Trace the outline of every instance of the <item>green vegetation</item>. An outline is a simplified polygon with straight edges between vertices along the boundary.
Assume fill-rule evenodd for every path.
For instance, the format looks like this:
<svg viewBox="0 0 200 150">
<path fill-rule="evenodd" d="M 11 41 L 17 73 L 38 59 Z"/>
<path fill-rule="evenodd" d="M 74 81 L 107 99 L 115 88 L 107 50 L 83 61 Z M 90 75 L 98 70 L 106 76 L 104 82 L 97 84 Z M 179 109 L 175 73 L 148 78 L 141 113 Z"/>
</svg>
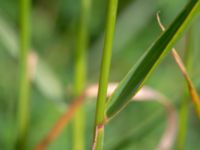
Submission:
<svg viewBox="0 0 200 150">
<path fill-rule="evenodd" d="M 21 0 L 20 3 L 20 50 L 20 54 L 19 61 L 20 59 L 19 66 L 20 73 L 19 90 L 19 100 L 17 112 L 18 116 L 18 128 L 17 133 L 18 138 L 17 147 L 20 149 L 24 149 L 25 147 L 25 143 L 27 138 L 27 134 L 29 119 L 29 112 L 30 114 L 29 107 L 30 103 L 29 102 L 30 96 L 29 98 L 30 78 L 30 69 L 28 65 L 28 57 L 30 46 L 30 23 L 29 25 L 30 19 L 30 15 L 29 15 L 31 10 L 30 9 L 31 5 L 29 0 Z"/>
<path fill-rule="evenodd" d="M 114 35 L 117 9 L 118 4 L 118 0 L 110 0 L 108 3 L 108 10 L 106 24 L 106 29 L 105 33 L 104 46 L 102 58 L 101 63 L 101 69 L 100 74 L 99 87 L 97 100 L 96 113 L 93 142 L 92 149 L 100 150 L 103 149 L 104 128 L 104 123 L 106 119 L 105 112 L 106 100 L 107 94 L 107 90 L 109 75 L 111 59 L 112 51 L 113 39 Z"/>
<path fill-rule="evenodd" d="M 76 96 L 79 96 L 83 91 L 85 87 L 86 82 L 87 60 L 86 55 L 88 47 L 88 31 L 90 12 L 90 0 L 82 0 L 81 3 L 80 21 L 79 22 L 78 32 L 76 45 L 77 49 L 75 59 L 75 76 L 74 91 Z M 79 108 L 79 109 L 76 113 L 74 119 L 74 150 L 80 150 L 84 149 L 85 125 L 84 127 L 85 121 L 84 123 L 85 117 L 84 112 L 84 108 Z"/>
<path fill-rule="evenodd" d="M 52 150 L 63 149 L 85 150 L 89 149 L 98 150 L 136 149 L 143 150 L 163 149 L 194 150 L 199 148 L 200 128 L 199 114 L 200 110 L 200 82 L 199 78 L 200 72 L 199 66 L 200 62 L 199 40 L 200 36 L 199 26 L 200 0 L 159 0 L 154 2 L 146 0 L 64 0 L 56 1 L 22 0 L 18 1 L 7 0 L 0 2 L 0 105 L 0 149 L 6 150 L 19 149 L 34 149 L 39 150 L 48 149 Z M 163 24 L 157 21 L 156 15 L 158 11 Z M 173 58 L 168 54 L 172 50 Z M 166 25 L 166 31 L 161 31 L 160 26 L 163 30 Z"/>
</svg>

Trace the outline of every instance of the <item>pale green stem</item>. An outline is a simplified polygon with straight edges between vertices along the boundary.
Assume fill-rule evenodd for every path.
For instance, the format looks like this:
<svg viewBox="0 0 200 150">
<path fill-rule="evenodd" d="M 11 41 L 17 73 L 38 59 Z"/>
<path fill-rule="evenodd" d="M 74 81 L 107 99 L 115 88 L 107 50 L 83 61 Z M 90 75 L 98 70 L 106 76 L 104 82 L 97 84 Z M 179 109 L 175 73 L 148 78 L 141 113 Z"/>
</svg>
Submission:
<svg viewBox="0 0 200 150">
<path fill-rule="evenodd" d="M 184 87 L 182 98 L 183 98 L 183 102 L 181 104 L 179 115 L 179 127 L 177 143 L 177 149 L 180 150 L 184 150 L 185 145 L 185 141 L 187 132 L 188 116 L 189 108 L 189 98 L 185 93 L 187 89 L 185 88 Z M 192 44 L 192 29 L 190 29 L 187 34 L 185 43 L 186 43 L 184 54 L 184 63 L 188 72 L 191 72 L 192 68 L 192 50 L 193 49 Z"/>
<path fill-rule="evenodd" d="M 185 140 L 187 131 L 188 117 L 188 113 L 189 109 L 188 106 L 189 102 L 189 98 L 187 94 L 183 93 L 181 99 L 182 97 L 183 103 L 182 101 L 179 113 L 179 128 L 177 142 L 177 149 L 180 150 L 184 150 L 185 144 Z M 182 91 L 185 92 L 187 91 Z"/>
<path fill-rule="evenodd" d="M 29 17 L 30 13 L 31 1 L 29 0 L 20 0 L 20 47 L 19 66 L 19 74 L 20 72 L 19 81 L 19 97 L 17 114 L 18 120 L 18 140 L 17 145 L 19 148 L 20 149 L 24 149 L 26 140 L 28 124 L 29 116 L 29 89 L 30 89 L 28 73 L 28 64 L 27 60 L 30 42 L 30 34 Z"/>
<path fill-rule="evenodd" d="M 103 53 L 101 62 L 101 66 L 99 84 L 99 88 L 97 100 L 96 108 L 95 125 L 94 130 L 93 149 L 98 150 L 102 150 L 103 148 L 104 127 L 105 113 L 105 106 L 106 102 L 107 90 L 109 75 L 111 59 L 112 51 L 113 40 L 115 28 L 116 16 L 117 12 L 118 0 L 109 0 L 108 3 L 108 11 L 106 23 L 106 27 L 105 36 Z"/>
<path fill-rule="evenodd" d="M 78 31 L 77 42 L 75 68 L 75 81 L 74 86 L 75 94 L 76 96 L 80 95 L 83 91 L 85 86 L 86 78 L 86 69 L 87 71 L 86 62 L 87 62 L 86 51 L 88 47 L 88 35 L 89 37 L 88 31 L 90 7 L 91 0 L 81 0 L 81 9 L 79 25 Z M 85 125 L 85 120 L 84 111 L 83 107 L 79 107 L 81 108 L 76 112 L 74 119 L 74 128 L 73 134 L 74 132 L 73 145 L 73 149 L 76 150 L 83 150 L 84 148 L 84 143 L 85 135 L 84 137 Z"/>
</svg>

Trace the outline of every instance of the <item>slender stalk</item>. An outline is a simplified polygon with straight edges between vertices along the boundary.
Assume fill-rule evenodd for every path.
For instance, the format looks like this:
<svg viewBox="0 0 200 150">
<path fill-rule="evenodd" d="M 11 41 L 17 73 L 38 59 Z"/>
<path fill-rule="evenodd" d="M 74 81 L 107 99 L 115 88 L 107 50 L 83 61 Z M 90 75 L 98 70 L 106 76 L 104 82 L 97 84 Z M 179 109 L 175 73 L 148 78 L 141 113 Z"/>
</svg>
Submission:
<svg viewBox="0 0 200 150">
<path fill-rule="evenodd" d="M 200 116 L 200 99 L 198 94 L 193 84 L 191 79 L 183 62 L 181 58 L 175 48 L 172 48 L 172 55 L 175 61 L 182 73 L 182 74 L 184 77 L 187 83 L 187 85 L 190 95 L 192 99 L 192 101 L 194 104 L 195 110 L 199 118 Z M 162 25 L 162 29 L 165 30 L 163 27 Z M 186 54 L 188 54 L 187 52 Z"/>
<path fill-rule="evenodd" d="M 187 83 L 187 86 L 191 97 L 194 104 L 195 110 L 199 118 L 200 116 L 200 99 L 196 90 L 190 78 L 186 68 L 181 58 L 177 52 L 175 48 L 173 48 L 172 51 L 172 56 L 173 56 Z M 186 135 L 188 118 L 188 106 L 189 102 L 187 97 L 187 100 L 184 95 L 185 95 L 184 90 L 183 93 L 182 98 L 184 98 L 184 100 L 181 105 L 180 114 L 179 130 L 178 139 L 178 149 L 183 150 L 184 148 L 185 139 Z M 191 51 L 189 51 L 191 48 L 191 42 L 188 42 L 188 39 L 186 42 L 185 57 L 184 56 L 187 68 L 192 67 L 189 65 L 191 65 L 190 57 Z M 158 20 L 162 30 L 165 30 L 164 26 L 161 23 L 159 18 L 158 16 Z M 189 31 L 187 38 L 189 37 L 189 40 L 191 40 L 190 37 L 190 33 Z"/>
<path fill-rule="evenodd" d="M 118 2 L 118 0 L 109 0 L 108 3 L 108 8 L 107 21 L 105 35 L 104 46 L 102 59 L 101 63 L 101 67 L 99 84 L 99 88 L 97 100 L 96 109 L 94 136 L 92 149 L 99 150 L 101 150 L 103 147 L 104 126 L 105 116 L 105 109 L 107 90 L 109 75 L 111 59 L 112 51 L 112 47 L 114 34 L 116 18 Z"/>
<path fill-rule="evenodd" d="M 76 58 L 75 65 L 75 81 L 74 85 L 75 89 L 75 94 L 76 96 L 80 95 L 83 91 L 85 86 L 86 78 L 86 69 L 87 71 L 86 64 L 86 52 L 88 45 L 88 30 L 90 6 L 91 0 L 81 0 L 81 11 L 80 15 L 79 28 L 77 40 Z M 84 121 L 85 119 L 83 107 L 80 107 L 78 111 L 76 112 L 74 120 L 74 135 L 73 146 L 74 150 L 83 150 L 84 148 Z"/>
<path fill-rule="evenodd" d="M 31 1 L 29 0 L 20 0 L 20 55 L 19 70 L 20 74 L 19 81 L 19 96 L 17 116 L 18 118 L 18 141 L 17 145 L 19 148 L 20 149 L 24 149 L 25 147 L 25 143 L 27 132 L 28 123 L 29 117 L 29 91 L 30 87 L 29 86 L 28 67 L 28 53 L 30 41 L 29 22 L 30 9 L 31 5 Z"/>
<path fill-rule="evenodd" d="M 172 55 L 180 69 L 187 83 L 188 89 L 193 101 L 197 115 L 200 116 L 200 107 L 199 97 L 197 93 L 189 76 L 188 71 L 190 68 L 190 71 L 192 66 L 191 61 L 191 51 L 192 47 L 191 43 L 191 29 L 190 29 L 186 37 L 186 44 L 184 54 L 184 64 L 181 58 L 177 52 L 175 48 L 172 48 Z M 182 150 L 184 149 L 186 133 L 187 129 L 188 115 L 189 108 L 188 107 L 189 102 L 188 97 L 185 92 L 186 89 L 184 87 L 181 98 L 183 101 L 181 104 L 179 115 L 179 129 L 177 143 L 177 148 L 178 150 Z M 165 27 L 163 25 L 160 20 L 159 14 L 157 14 L 157 18 L 159 25 L 163 31 L 165 31 Z"/>
<path fill-rule="evenodd" d="M 185 141 L 187 130 L 188 119 L 189 105 L 189 99 L 188 95 L 186 95 L 184 90 L 183 89 L 182 97 L 180 97 L 184 100 L 183 101 L 181 104 L 179 112 L 179 124 L 177 138 L 177 150 L 184 150 L 185 148 L 184 149 L 185 145 Z"/>
<path fill-rule="evenodd" d="M 180 150 L 184 150 L 185 145 L 185 141 L 187 130 L 188 117 L 189 109 L 189 100 L 188 95 L 185 94 L 186 88 L 184 88 L 182 92 L 183 94 L 182 93 L 183 102 L 181 104 L 179 114 L 180 118 L 179 123 L 179 128 L 177 142 L 177 149 Z M 191 72 L 192 68 L 191 66 L 192 52 L 192 46 L 191 42 L 192 34 L 192 29 L 190 29 L 186 37 L 185 44 L 186 42 L 184 53 L 184 63 L 188 72 Z"/>
</svg>

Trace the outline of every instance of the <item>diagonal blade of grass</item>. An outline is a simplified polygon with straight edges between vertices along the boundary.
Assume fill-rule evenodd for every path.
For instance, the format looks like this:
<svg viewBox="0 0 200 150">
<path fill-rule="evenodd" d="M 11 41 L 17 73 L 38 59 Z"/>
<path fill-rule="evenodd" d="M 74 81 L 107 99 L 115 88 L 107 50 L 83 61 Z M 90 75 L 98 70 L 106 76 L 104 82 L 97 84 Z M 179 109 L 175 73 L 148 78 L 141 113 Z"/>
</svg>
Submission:
<svg viewBox="0 0 200 150">
<path fill-rule="evenodd" d="M 180 14 L 171 25 L 162 35 L 150 48 L 142 57 L 138 62 L 129 72 L 121 82 L 118 87 L 109 99 L 107 103 L 107 117 L 112 117 L 115 115 L 125 107 L 128 103 L 131 97 L 136 94 L 139 89 L 141 88 L 145 81 L 149 76 L 162 59 L 172 47 L 181 35 L 186 29 L 199 11 L 200 5 L 200 1 L 198 0 L 192 0 L 194 1 L 190 1 L 183 11 Z"/>
<path fill-rule="evenodd" d="M 198 94 L 196 90 L 188 73 L 186 67 L 185 67 L 183 62 L 180 56 L 174 47 L 173 49 L 172 47 L 172 55 L 181 72 L 185 79 L 187 83 L 188 89 L 192 99 L 193 103 L 195 107 L 196 112 L 199 118 L 200 118 L 200 99 Z M 164 30 L 165 32 L 165 27 L 163 25 L 161 21 L 158 12 L 157 14 L 157 18 L 159 25 L 163 32 Z"/>
</svg>

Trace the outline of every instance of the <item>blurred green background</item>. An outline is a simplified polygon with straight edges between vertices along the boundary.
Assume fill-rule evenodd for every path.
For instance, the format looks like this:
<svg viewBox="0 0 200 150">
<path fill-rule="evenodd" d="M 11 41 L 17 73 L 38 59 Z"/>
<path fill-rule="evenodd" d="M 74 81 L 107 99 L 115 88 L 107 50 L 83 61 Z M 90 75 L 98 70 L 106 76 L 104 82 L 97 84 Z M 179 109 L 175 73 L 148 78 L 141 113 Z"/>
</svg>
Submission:
<svg viewBox="0 0 200 150">
<path fill-rule="evenodd" d="M 37 54 L 38 60 L 36 71 L 31 88 L 30 121 L 27 145 L 27 149 L 32 149 L 49 131 L 70 102 L 72 98 L 74 73 L 74 53 L 76 45 L 76 39 L 80 9 L 80 0 L 32 0 L 31 23 L 31 50 Z M 161 17 L 165 26 L 168 26 L 185 5 L 188 0 L 119 0 L 119 6 L 114 44 L 110 78 L 111 82 L 119 82 L 131 67 L 154 41 L 158 38 L 161 33 L 156 20 L 156 13 L 160 10 Z M 18 63 L 19 19 L 19 1 L 13 0 L 0 0 L 0 150 L 13 150 L 16 136 L 16 108 L 18 97 Z M 166 119 L 165 112 L 159 104 L 150 102 L 136 102 L 131 104 L 118 116 L 106 126 L 105 145 L 105 150 L 154 150 L 159 141 L 164 130 Z M 105 17 L 107 4 L 107 0 L 92 0 L 89 28 L 89 32 L 90 38 L 88 51 L 88 62 L 87 85 L 98 82 L 100 61 L 103 43 L 103 35 L 105 27 Z M 183 76 L 169 54 L 162 62 L 150 78 L 146 84 L 158 90 L 168 96 L 173 104 L 177 107 L 177 111 L 179 111 L 179 105 L 184 98 L 181 98 L 182 93 L 185 86 Z M 199 67 L 200 63 L 198 56 L 200 56 L 200 32 L 199 28 L 200 24 L 200 19 L 198 18 L 191 28 L 192 41 L 190 47 L 193 51 L 189 72 L 196 86 L 200 90 L 200 71 Z M 200 145 L 199 141 L 200 137 L 200 122 L 198 121 L 191 105 L 190 107 L 186 141 L 185 144 L 185 150 L 197 150 Z M 89 100 L 85 103 L 86 121 L 86 145 L 85 149 L 89 149 L 91 144 L 95 109 L 95 100 Z M 49 146 L 49 150 L 61 150 L 72 149 L 72 124 L 70 124 L 54 142 Z M 185 48 L 185 37 L 176 45 L 181 55 Z M 187 95 L 186 89 L 184 94 Z"/>
</svg>

